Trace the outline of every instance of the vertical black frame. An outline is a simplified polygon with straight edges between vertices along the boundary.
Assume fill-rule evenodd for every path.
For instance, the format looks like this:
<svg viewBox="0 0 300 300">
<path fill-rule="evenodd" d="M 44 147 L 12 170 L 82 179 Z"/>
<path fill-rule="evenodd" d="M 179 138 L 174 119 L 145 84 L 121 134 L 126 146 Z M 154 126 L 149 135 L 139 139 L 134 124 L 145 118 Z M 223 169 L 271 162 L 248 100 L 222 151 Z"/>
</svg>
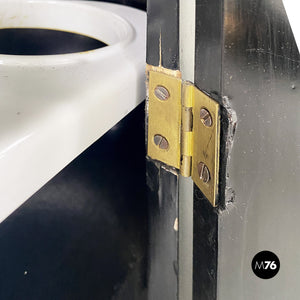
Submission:
<svg viewBox="0 0 300 300">
<path fill-rule="evenodd" d="M 155 300 L 162 299 L 169 300 L 178 299 L 178 232 L 177 228 L 178 216 L 178 176 L 177 171 L 163 164 L 147 158 L 147 178 L 150 228 L 148 286 L 148 300 Z M 175 70 L 179 69 L 179 0 L 148 0 L 147 5 L 147 56 L 146 60 L 148 65 L 157 66 L 169 69 Z"/>
<path fill-rule="evenodd" d="M 196 21 L 195 50 L 195 85 L 199 88 L 204 91 L 221 104 L 222 102 L 222 66 L 223 40 L 223 1 L 215 0 L 196 0 Z M 193 241 L 193 299 L 209 300 L 213 300 L 217 298 L 217 283 L 218 249 L 218 213 L 217 209 L 212 207 L 200 190 L 194 184 L 194 209 L 193 222 L 194 226 Z M 222 141 L 221 143 L 221 157 L 222 155 Z M 222 172 L 220 177 L 222 180 Z M 223 165 L 221 160 L 220 165 Z"/>
</svg>

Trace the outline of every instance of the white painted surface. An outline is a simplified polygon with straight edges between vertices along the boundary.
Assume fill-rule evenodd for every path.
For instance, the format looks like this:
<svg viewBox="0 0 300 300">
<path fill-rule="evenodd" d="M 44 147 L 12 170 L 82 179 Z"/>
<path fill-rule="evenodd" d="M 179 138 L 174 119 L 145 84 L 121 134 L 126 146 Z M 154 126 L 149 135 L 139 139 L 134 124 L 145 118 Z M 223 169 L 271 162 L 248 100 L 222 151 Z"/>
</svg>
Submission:
<svg viewBox="0 0 300 300">
<path fill-rule="evenodd" d="M 43 56 L 30 56 L 0 55 L 0 222 L 5 218 L 84 150 L 100 137 L 142 101 L 145 96 L 144 80 L 145 60 L 146 13 L 124 6 L 105 3 L 93 3 L 81 1 L 32 1 L 28 0 L 16 1 L 1 1 L 0 20 L 0 28 L 11 27 L 33 27 L 59 29 L 84 34 L 101 40 L 110 46 L 83 53 Z"/>
<path fill-rule="evenodd" d="M 299 52 L 300 50 L 300 20 L 299 16 L 300 8 L 300 2 L 297 0 L 283 0 L 284 6 L 289 19 L 290 25 L 293 31 L 294 36 L 298 47 Z"/>
<path fill-rule="evenodd" d="M 179 175 L 179 300 L 192 300 L 193 271 L 193 182 L 191 178 L 185 178 Z M 180 24 L 179 28 L 180 32 L 179 36 L 180 56 L 180 70 L 182 74 L 182 79 L 194 82 L 195 54 L 195 28 L 196 6 L 195 1 L 180 0 L 179 6 L 180 8 Z"/>
</svg>

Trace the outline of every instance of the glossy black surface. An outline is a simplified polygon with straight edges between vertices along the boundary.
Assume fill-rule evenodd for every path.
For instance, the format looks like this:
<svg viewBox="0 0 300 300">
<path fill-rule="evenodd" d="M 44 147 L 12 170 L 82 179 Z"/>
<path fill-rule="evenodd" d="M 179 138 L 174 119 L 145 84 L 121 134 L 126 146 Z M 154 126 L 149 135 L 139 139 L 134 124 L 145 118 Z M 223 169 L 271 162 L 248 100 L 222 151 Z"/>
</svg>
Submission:
<svg viewBox="0 0 300 300">
<path fill-rule="evenodd" d="M 278 74 L 284 79 L 286 75 L 293 79 L 297 79 L 299 60 L 300 56 L 283 4 L 281 0 L 254 0 L 249 3 L 249 1 L 243 0 L 237 1 L 227 0 L 225 11 L 227 18 L 225 23 L 224 36 L 224 79 L 224 93 L 229 94 L 231 89 L 238 90 L 242 89 L 241 84 L 237 85 L 237 81 L 228 81 L 231 72 L 240 73 L 243 77 L 246 70 L 249 74 L 248 79 L 255 79 L 253 72 L 259 78 L 264 78 L 269 75 L 271 80 L 277 79 L 274 72 L 282 71 Z M 250 86 L 253 81 L 249 81 Z M 260 91 L 259 85 L 257 90 Z M 235 63 L 232 62 L 235 58 Z"/>
<path fill-rule="evenodd" d="M 299 252 L 298 233 L 299 219 L 296 215 L 299 210 L 299 178 L 299 141 L 300 57 L 284 7 L 282 0 L 225 0 L 225 11 L 223 73 L 223 92 L 236 112 L 238 122 L 229 163 L 228 186 L 234 190 L 236 196 L 226 212 L 220 216 L 221 233 L 219 237 L 219 279 L 219 291 L 224 299 L 299 299 L 299 289 L 297 283 L 299 276 L 299 263 L 293 263 Z M 275 280 L 267 282 L 254 280 L 252 271 L 246 267 L 250 258 L 256 253 L 266 248 L 281 254 L 280 260 L 285 263 L 285 270 Z"/>
<path fill-rule="evenodd" d="M 193 299 L 196 300 L 200 299 L 203 300 L 212 300 L 217 299 L 217 276 L 218 254 L 218 214 L 195 184 L 194 186 L 194 198 L 193 245 Z"/>
<path fill-rule="evenodd" d="M 223 19 L 223 0 L 196 0 L 196 22 L 195 53 L 195 83 L 200 89 L 205 91 L 211 95 L 215 100 L 220 101 L 222 70 L 222 57 L 223 43 L 222 39 Z"/>
<path fill-rule="evenodd" d="M 223 1 L 213 0 L 209 1 L 205 0 L 196 0 L 196 26 L 195 49 L 195 85 L 207 93 L 218 102 L 222 104 L 222 73 L 223 41 Z M 193 299 L 210 300 L 217 299 L 217 277 L 218 255 L 218 216 L 217 209 L 213 208 L 205 197 L 198 188 L 194 184 L 194 210 L 193 271 Z M 221 120 L 222 124 L 221 141 L 220 181 L 219 196 L 218 200 L 222 198 L 225 187 L 225 182 L 222 178 L 226 176 L 224 166 L 225 144 L 226 146 L 227 112 L 222 108 Z M 222 202 L 218 201 L 219 207 Z"/>
<path fill-rule="evenodd" d="M 70 32 L 49 29 L 35 28 L 6 28 L 4 29 L 0 29 L 0 54 L 17 55 L 48 55 L 72 53 L 87 51 L 104 47 L 108 45 L 93 38 L 79 34 Z"/>
<path fill-rule="evenodd" d="M 195 84 L 222 104 L 222 119 L 220 173 L 220 208 L 224 208 L 225 201 L 236 202 L 218 216 L 215 210 L 208 206 L 199 190 L 195 186 L 194 208 L 194 299 L 216 299 L 216 289 L 220 299 L 238 299 L 247 298 L 251 299 L 272 298 L 261 295 L 270 295 L 275 298 L 277 293 L 288 297 L 294 293 L 285 288 L 284 278 L 273 285 L 259 285 L 251 279 L 246 268 L 248 252 L 258 244 L 257 240 L 264 241 L 267 246 L 272 243 L 271 235 L 266 233 L 263 240 L 260 230 L 271 225 L 264 220 L 291 213 L 288 206 L 281 210 L 281 202 L 272 198 L 264 197 L 262 206 L 256 198 L 247 203 L 250 192 L 254 195 L 272 194 L 278 184 L 287 184 L 284 179 L 276 180 L 281 174 L 289 174 L 285 169 L 295 160 L 295 145 L 289 136 L 295 134 L 294 123 L 284 120 L 285 116 L 290 116 L 289 120 L 297 120 L 296 113 L 291 113 L 291 105 L 295 105 L 298 95 L 300 56 L 281 0 L 226 0 L 221 2 L 197 0 Z M 226 169 L 227 157 L 231 142 L 228 138 L 227 131 L 230 126 L 230 111 L 226 110 L 222 99 L 227 101 L 237 113 L 239 135 L 233 139 L 235 152 L 230 154 L 229 168 Z M 235 184 L 237 191 L 236 197 L 225 199 L 225 188 L 231 189 L 230 182 Z M 285 244 L 275 237 L 276 249 L 286 249 Z M 276 181 L 276 187 L 270 188 L 265 179 Z M 290 201 L 287 190 L 282 196 L 284 203 Z M 271 209 L 273 213 L 262 215 L 261 209 Z M 259 181 L 257 174 L 269 174 L 264 178 Z M 292 155 L 287 159 L 286 149 L 290 149 Z M 290 187 L 289 193 L 295 193 L 295 187 Z M 269 165 L 276 155 L 278 160 Z M 276 168 L 280 163 L 282 167 L 275 172 Z M 226 187 L 226 175 L 229 179 Z M 286 232 L 283 239 L 288 239 Z M 220 233 L 217 228 L 223 228 Z M 273 204 L 266 205 L 268 201 Z"/>
<path fill-rule="evenodd" d="M 148 220 L 145 179 L 144 116 L 144 103 L 143 103 L 77 158 L 3 222 L 0 225 L 0 299 L 7 300 L 54 300 L 85 300 L 104 299 L 141 300 L 146 299 L 147 254 L 148 244 Z"/>
<path fill-rule="evenodd" d="M 149 212 L 150 239 L 148 252 L 149 254 L 149 263 L 148 300 L 171 299 L 177 299 L 178 289 L 177 283 L 178 279 L 178 230 L 176 229 L 178 217 L 178 176 L 166 170 L 165 167 L 148 159 L 147 162 L 147 184 L 148 190 Z"/>
<path fill-rule="evenodd" d="M 179 0 L 148 0 L 147 5 L 147 63 L 151 65 L 158 66 L 160 63 L 164 68 L 173 69 L 179 69 Z"/>
</svg>

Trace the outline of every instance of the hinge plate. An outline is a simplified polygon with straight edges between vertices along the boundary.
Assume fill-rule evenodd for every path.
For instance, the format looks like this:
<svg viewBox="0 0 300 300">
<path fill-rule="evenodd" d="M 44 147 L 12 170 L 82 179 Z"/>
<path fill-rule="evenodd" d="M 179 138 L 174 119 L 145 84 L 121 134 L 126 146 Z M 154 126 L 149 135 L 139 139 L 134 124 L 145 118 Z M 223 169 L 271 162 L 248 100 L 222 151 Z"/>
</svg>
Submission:
<svg viewBox="0 0 300 300">
<path fill-rule="evenodd" d="M 219 159 L 220 137 L 220 111 L 219 104 L 195 87 L 195 94 L 193 112 L 194 117 L 193 120 L 193 149 L 192 168 L 191 175 L 194 182 L 211 203 L 215 207 L 217 203 L 219 176 Z M 205 120 L 200 117 L 201 111 L 202 109 L 207 111 L 210 115 L 211 121 L 206 123 L 210 126 L 205 126 Z M 206 165 L 209 174 L 203 174 L 201 179 L 201 172 L 206 172 L 204 168 Z M 206 183 L 205 176 L 209 175 L 209 179 Z"/>
<path fill-rule="evenodd" d="M 180 164 L 181 120 L 181 79 L 159 72 L 149 71 L 149 91 L 148 89 L 149 96 L 148 119 L 148 155 L 152 158 L 163 162 L 178 169 L 180 168 Z M 157 86 L 162 86 L 166 88 L 169 94 L 169 98 L 165 100 L 161 100 L 155 96 L 155 90 Z M 160 147 L 155 144 L 154 137 L 159 135 L 168 141 L 168 147 Z"/>
<path fill-rule="evenodd" d="M 183 176 L 192 176 L 193 180 L 213 206 L 216 206 L 218 194 L 219 170 L 220 126 L 220 109 L 219 104 L 189 82 L 182 81 L 180 77 L 169 74 L 163 69 L 161 69 L 148 70 L 148 94 L 149 98 L 148 107 L 148 156 L 153 159 L 161 161 L 180 170 Z"/>
</svg>

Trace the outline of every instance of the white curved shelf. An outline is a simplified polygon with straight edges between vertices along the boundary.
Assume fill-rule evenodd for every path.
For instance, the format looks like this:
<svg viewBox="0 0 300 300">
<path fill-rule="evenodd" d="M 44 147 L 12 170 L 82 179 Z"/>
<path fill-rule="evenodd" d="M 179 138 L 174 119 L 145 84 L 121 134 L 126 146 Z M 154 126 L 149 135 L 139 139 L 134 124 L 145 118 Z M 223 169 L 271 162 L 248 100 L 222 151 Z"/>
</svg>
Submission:
<svg viewBox="0 0 300 300">
<path fill-rule="evenodd" d="M 289 20 L 291 28 L 292 28 L 296 43 L 297 43 L 298 51 L 300 51 L 300 20 L 298 14 L 299 14 L 300 4 L 298 1 L 290 0 L 283 0 L 283 3 Z"/>
<path fill-rule="evenodd" d="M 22 56 L 0 55 L 0 222 L 4 219 L 69 163 L 119 121 L 145 98 L 144 74 L 145 64 L 146 14 L 136 9 L 108 3 L 94 3 L 82 1 L 39 1 L 26 0 L 22 1 L 1 1 L 0 20 L 8 27 L 47 27 L 68 30 L 98 38 L 111 45 L 94 51 L 71 54 L 44 56 Z M 39 14 L 33 13 L 38 5 Z M 17 10 L 19 18 L 14 18 Z"/>
</svg>

